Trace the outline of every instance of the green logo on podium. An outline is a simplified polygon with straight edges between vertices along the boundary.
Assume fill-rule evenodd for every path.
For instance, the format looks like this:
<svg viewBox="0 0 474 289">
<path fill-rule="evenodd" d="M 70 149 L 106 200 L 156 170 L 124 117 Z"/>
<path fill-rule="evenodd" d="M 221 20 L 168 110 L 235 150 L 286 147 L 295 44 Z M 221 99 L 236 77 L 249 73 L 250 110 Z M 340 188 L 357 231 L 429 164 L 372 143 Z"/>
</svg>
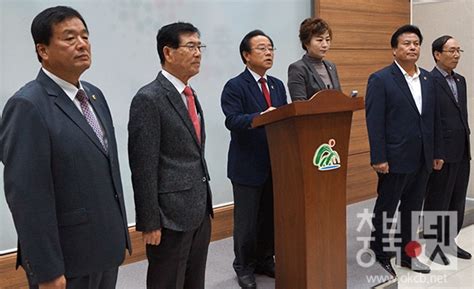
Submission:
<svg viewBox="0 0 474 289">
<path fill-rule="evenodd" d="M 330 139 L 327 144 L 321 144 L 317 149 L 315 153 L 313 158 L 313 162 L 314 166 L 318 167 L 318 170 L 323 171 L 338 169 L 340 166 L 340 159 L 339 155 L 336 151 L 332 149 L 335 146 L 336 142 L 334 139 Z"/>
</svg>

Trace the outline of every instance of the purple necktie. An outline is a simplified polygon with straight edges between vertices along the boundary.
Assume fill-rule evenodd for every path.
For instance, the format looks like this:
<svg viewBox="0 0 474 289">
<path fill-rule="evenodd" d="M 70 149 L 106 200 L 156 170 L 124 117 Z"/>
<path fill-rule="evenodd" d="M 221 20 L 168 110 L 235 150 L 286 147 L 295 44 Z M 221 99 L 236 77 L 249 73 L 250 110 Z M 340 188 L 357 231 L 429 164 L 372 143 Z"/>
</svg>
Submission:
<svg viewBox="0 0 474 289">
<path fill-rule="evenodd" d="M 81 109 L 86 120 L 91 127 L 98 138 L 106 152 L 107 150 L 107 145 L 105 144 L 103 131 L 97 119 L 94 115 L 89 107 L 88 97 L 85 92 L 81 89 L 79 89 L 75 97 L 79 100 Z"/>
</svg>

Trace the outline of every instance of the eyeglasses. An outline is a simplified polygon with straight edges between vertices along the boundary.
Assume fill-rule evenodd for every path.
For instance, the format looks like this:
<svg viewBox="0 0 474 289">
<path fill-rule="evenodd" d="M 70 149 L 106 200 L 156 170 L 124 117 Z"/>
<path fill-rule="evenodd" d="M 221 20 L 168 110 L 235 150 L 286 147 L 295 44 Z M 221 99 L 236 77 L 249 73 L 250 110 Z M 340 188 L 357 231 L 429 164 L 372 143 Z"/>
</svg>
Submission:
<svg viewBox="0 0 474 289">
<path fill-rule="evenodd" d="M 271 46 L 268 47 L 264 46 L 257 46 L 259 47 L 252 48 L 250 49 L 256 50 L 262 53 L 265 53 L 267 50 L 272 53 L 276 50 L 276 48 Z"/>
<path fill-rule="evenodd" d="M 197 51 L 197 50 L 201 52 L 202 51 L 206 48 L 206 45 L 200 44 L 190 43 L 186 43 L 188 44 L 177 46 L 179 47 L 188 48 L 186 49 L 190 52 L 194 52 Z"/>
<path fill-rule="evenodd" d="M 453 55 L 456 53 L 460 54 L 459 55 L 465 51 L 461 49 L 451 49 L 449 50 L 442 50 L 443 52 L 447 52 L 448 54 Z"/>
</svg>

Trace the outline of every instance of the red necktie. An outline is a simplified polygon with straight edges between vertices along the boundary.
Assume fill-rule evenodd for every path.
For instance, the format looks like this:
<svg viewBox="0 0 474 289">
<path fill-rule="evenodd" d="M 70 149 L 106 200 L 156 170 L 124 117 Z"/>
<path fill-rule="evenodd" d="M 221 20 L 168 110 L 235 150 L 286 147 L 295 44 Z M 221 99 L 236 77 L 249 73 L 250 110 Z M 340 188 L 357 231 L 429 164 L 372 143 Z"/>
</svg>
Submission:
<svg viewBox="0 0 474 289">
<path fill-rule="evenodd" d="M 266 102 L 269 108 L 270 107 L 272 106 L 271 101 L 270 94 L 267 88 L 266 83 L 266 79 L 262 77 L 262 78 L 259 79 L 259 83 L 261 84 L 262 91 L 265 98 Z"/>
<path fill-rule="evenodd" d="M 184 90 L 184 93 L 186 97 L 187 104 L 189 116 L 193 124 L 199 143 L 201 142 L 201 129 L 199 119 L 197 115 L 197 111 L 195 103 L 195 99 L 192 91 L 190 87 L 186 86 Z"/>
</svg>

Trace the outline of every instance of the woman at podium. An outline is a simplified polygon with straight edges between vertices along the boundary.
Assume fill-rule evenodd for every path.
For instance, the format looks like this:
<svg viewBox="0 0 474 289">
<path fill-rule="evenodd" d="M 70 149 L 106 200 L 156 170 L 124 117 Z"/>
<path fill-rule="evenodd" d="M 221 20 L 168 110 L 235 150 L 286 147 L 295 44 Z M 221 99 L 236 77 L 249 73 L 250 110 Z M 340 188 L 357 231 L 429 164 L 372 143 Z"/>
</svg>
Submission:
<svg viewBox="0 0 474 289">
<path fill-rule="evenodd" d="M 332 62 L 324 59 L 331 46 L 332 32 L 327 22 L 320 18 L 307 18 L 300 24 L 299 37 L 303 48 L 306 52 L 301 59 L 291 64 L 288 69 L 288 88 L 292 101 L 306 100 L 310 98 L 317 92 L 324 89 L 334 89 L 341 90 L 336 67 Z"/>
</svg>

